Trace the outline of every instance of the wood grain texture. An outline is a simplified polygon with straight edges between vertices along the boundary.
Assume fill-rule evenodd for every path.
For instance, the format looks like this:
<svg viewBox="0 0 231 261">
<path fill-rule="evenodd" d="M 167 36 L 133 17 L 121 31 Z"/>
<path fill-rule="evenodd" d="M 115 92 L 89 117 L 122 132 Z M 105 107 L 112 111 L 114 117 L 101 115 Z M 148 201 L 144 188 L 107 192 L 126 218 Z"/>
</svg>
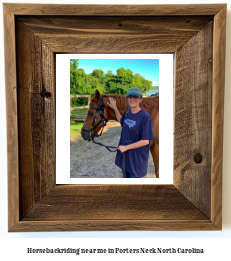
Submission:
<svg viewBox="0 0 231 261">
<path fill-rule="evenodd" d="M 55 15 L 68 16 L 72 15 L 79 16 L 178 16 L 185 15 L 190 16 L 195 15 L 199 15 L 203 16 L 208 15 L 216 15 L 225 4 L 211 4 L 171 5 L 106 5 L 72 5 L 38 4 L 23 4 L 5 3 L 4 5 L 8 7 L 16 15 Z"/>
<path fill-rule="evenodd" d="M 4 4 L 5 41 L 6 73 L 7 105 L 12 105 L 8 110 L 8 154 L 11 161 L 9 167 L 9 193 L 13 193 L 9 200 L 9 231 L 79 231 L 111 230 L 221 230 L 221 167 L 222 157 L 220 153 L 222 146 L 221 141 L 217 141 L 217 135 L 222 138 L 223 122 L 223 107 L 218 87 L 224 88 L 224 30 L 226 5 L 123 6 L 122 11 L 120 6 L 108 6 L 32 5 Z M 176 52 L 176 98 L 174 170 L 174 185 L 133 185 L 127 186 L 105 185 L 77 185 L 55 186 L 55 52 L 72 52 L 80 49 L 84 52 L 149 53 L 162 52 Z M 202 163 L 194 163 L 194 154 L 202 154 Z M 13 90 L 17 73 L 17 93 Z M 15 15 L 31 15 L 27 17 L 21 16 L 15 21 Z M 18 148 L 20 155 L 20 172 L 18 165 Z M 73 28 L 72 21 L 78 21 Z M 19 199 L 20 201 L 20 219 L 19 216 Z M 213 72 L 212 66 L 218 70 Z M 219 97 L 217 103 L 213 100 Z M 17 115 L 19 128 L 17 130 Z M 17 40 L 15 49 L 15 35 Z M 20 192 L 18 190 L 20 178 Z M 218 85 L 221 79 L 222 85 Z M 15 60 L 15 50 L 17 55 Z"/>
<path fill-rule="evenodd" d="M 45 44 L 54 52 L 63 52 L 64 48 L 68 52 L 79 52 L 102 53 L 125 53 L 137 53 L 145 51 L 147 53 L 160 52 L 175 52 L 184 43 L 205 26 L 208 22 L 212 20 L 212 16 L 207 16 L 202 18 L 194 17 L 186 17 L 181 17 L 119 17 L 41 17 L 19 17 L 20 21 L 34 33 Z"/>
<path fill-rule="evenodd" d="M 96 17 L 87 16 L 85 17 L 77 16 L 66 16 L 62 17 L 50 16 L 41 17 L 35 16 L 20 16 L 19 20 L 23 23 L 36 35 L 46 35 L 51 34 L 52 36 L 59 35 L 70 35 L 98 34 L 98 36 L 111 33 L 121 35 L 132 34 L 130 35 L 143 34 L 148 34 L 171 35 L 173 38 L 175 34 L 179 36 L 185 34 L 192 35 L 196 33 L 204 26 L 213 19 L 213 16 L 207 16 L 203 17 L 193 16 L 167 17 L 163 16 L 159 17 Z"/>
<path fill-rule="evenodd" d="M 54 87 L 54 53 L 46 46 L 22 23 L 16 20 L 17 49 L 18 93 L 19 128 L 20 156 L 20 217 L 25 216 L 43 196 L 47 194 L 49 190 L 55 186 L 55 106 L 53 101 L 55 96 Z"/>
<path fill-rule="evenodd" d="M 211 21 L 207 26 L 202 29 L 177 51 L 176 56 L 175 98 L 175 119 L 174 142 L 174 183 L 179 190 L 197 207 L 210 219 L 211 187 L 211 156 L 212 124 L 211 120 L 212 94 L 212 68 L 213 48 L 212 44 L 213 28 L 213 24 Z M 195 155 L 201 155 L 202 159 L 202 163 L 197 163 L 194 159 Z"/>
<path fill-rule="evenodd" d="M 225 58 L 226 22 L 226 14 L 227 10 L 226 6 L 214 17 L 214 27 L 213 50 L 213 91 L 212 122 L 212 155 L 211 178 L 211 182 L 213 189 L 211 196 L 212 200 L 211 209 L 211 219 L 217 226 L 222 227 L 222 174 L 223 136 L 224 114 L 224 100 L 225 78 Z"/>
<path fill-rule="evenodd" d="M 12 231 L 46 231 L 94 231 L 101 230 L 105 231 L 148 230 L 193 230 L 197 229 L 202 230 L 215 230 L 218 228 L 194 206 L 172 185 L 159 185 L 155 186 L 149 185 L 139 185 L 137 186 L 125 185 L 58 185 L 45 196 Z"/>
<path fill-rule="evenodd" d="M 60 221 L 21 221 L 14 226 L 10 232 L 34 232 L 49 231 L 53 232 L 60 231 L 167 231 L 193 231 L 202 230 L 204 231 L 219 230 L 211 221 L 207 220 L 157 220 L 133 220 L 129 221 L 125 220 L 83 220 L 79 221 L 71 220 L 64 220 Z"/>
<path fill-rule="evenodd" d="M 24 218 L 23 221 L 31 221 L 36 220 L 40 221 L 61 220 L 136 220 L 186 220 L 206 220 L 208 219 L 195 207 L 172 185 L 159 185 L 155 186 L 149 185 L 139 185 L 135 186 L 127 185 L 82 185 L 77 186 L 63 185 L 57 185 L 54 189 L 49 192 Z"/>
<path fill-rule="evenodd" d="M 8 229 L 11 229 L 19 220 L 19 191 L 18 187 L 19 179 L 19 164 L 18 145 L 18 141 L 17 100 L 16 68 L 15 38 L 15 33 L 14 14 L 7 8 L 3 4 L 4 31 L 5 60 L 5 76 L 6 98 L 6 105 L 7 133 L 7 157 L 8 179 L 8 217 L 9 215 L 8 224 Z"/>
</svg>

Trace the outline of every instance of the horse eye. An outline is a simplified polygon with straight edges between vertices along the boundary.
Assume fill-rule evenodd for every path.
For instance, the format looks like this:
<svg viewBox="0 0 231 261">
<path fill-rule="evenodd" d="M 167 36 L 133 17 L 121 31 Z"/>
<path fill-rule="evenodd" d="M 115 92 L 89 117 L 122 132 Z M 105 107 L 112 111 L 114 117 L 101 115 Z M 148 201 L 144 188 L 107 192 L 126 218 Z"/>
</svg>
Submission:
<svg viewBox="0 0 231 261">
<path fill-rule="evenodd" d="M 89 111 L 88 114 L 91 116 L 93 116 L 93 112 Z"/>
</svg>

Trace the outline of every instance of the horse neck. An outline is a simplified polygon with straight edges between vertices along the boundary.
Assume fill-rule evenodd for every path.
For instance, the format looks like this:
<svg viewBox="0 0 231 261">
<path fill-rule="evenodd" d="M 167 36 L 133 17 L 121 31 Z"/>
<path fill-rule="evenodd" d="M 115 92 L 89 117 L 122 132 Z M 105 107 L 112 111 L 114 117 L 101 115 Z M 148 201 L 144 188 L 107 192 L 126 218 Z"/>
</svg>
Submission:
<svg viewBox="0 0 231 261">
<path fill-rule="evenodd" d="M 117 107 L 121 115 L 122 116 L 124 112 L 125 112 L 128 107 L 128 105 L 127 98 L 124 96 L 118 96 L 118 98 Z"/>
<path fill-rule="evenodd" d="M 126 111 L 128 105 L 127 104 L 127 98 L 123 96 L 116 96 L 118 97 L 117 100 L 117 107 L 122 117 L 123 113 Z M 110 108 L 107 104 L 108 100 L 109 102 L 109 97 L 113 97 L 113 95 L 105 96 L 104 98 L 105 110 L 107 114 L 108 118 L 108 120 L 116 120 L 117 122 L 117 119 L 115 115 L 114 110 Z"/>
</svg>

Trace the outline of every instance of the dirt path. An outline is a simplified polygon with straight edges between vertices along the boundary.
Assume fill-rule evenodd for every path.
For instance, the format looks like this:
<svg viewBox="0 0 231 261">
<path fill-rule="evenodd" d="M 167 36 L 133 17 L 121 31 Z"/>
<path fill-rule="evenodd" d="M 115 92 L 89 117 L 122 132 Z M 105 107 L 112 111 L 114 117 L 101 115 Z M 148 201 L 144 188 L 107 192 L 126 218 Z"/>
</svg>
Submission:
<svg viewBox="0 0 231 261">
<path fill-rule="evenodd" d="M 115 163 L 116 152 L 109 152 L 106 148 L 90 142 L 84 141 L 80 135 L 75 138 L 72 138 L 70 142 L 70 177 L 73 178 L 122 178 L 121 169 L 116 166 Z M 120 139 L 121 127 L 119 123 L 115 121 L 110 121 L 104 129 L 102 136 L 95 140 L 109 146 L 113 146 L 117 147 Z M 155 178 L 154 170 L 154 166 L 151 154 L 149 155 L 148 174 L 143 178 Z"/>
</svg>

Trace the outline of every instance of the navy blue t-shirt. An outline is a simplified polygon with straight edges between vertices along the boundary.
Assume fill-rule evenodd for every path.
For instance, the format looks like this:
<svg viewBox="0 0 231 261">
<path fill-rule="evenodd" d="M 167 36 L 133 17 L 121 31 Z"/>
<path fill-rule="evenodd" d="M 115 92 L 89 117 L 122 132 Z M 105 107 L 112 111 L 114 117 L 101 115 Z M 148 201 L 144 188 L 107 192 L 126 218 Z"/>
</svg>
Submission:
<svg viewBox="0 0 231 261">
<path fill-rule="evenodd" d="M 124 113 L 120 121 L 122 128 L 120 140 L 119 145 L 128 145 L 137 142 L 141 140 L 150 140 L 154 139 L 153 132 L 152 120 L 150 114 L 145 111 L 141 109 L 140 111 L 134 114 L 130 111 L 126 118 Z M 140 148 L 128 150 L 125 153 L 125 171 L 132 174 L 136 177 L 144 177 L 147 173 L 149 153 L 150 143 Z M 118 149 L 116 157 L 115 164 L 123 170 L 123 155 Z"/>
</svg>

